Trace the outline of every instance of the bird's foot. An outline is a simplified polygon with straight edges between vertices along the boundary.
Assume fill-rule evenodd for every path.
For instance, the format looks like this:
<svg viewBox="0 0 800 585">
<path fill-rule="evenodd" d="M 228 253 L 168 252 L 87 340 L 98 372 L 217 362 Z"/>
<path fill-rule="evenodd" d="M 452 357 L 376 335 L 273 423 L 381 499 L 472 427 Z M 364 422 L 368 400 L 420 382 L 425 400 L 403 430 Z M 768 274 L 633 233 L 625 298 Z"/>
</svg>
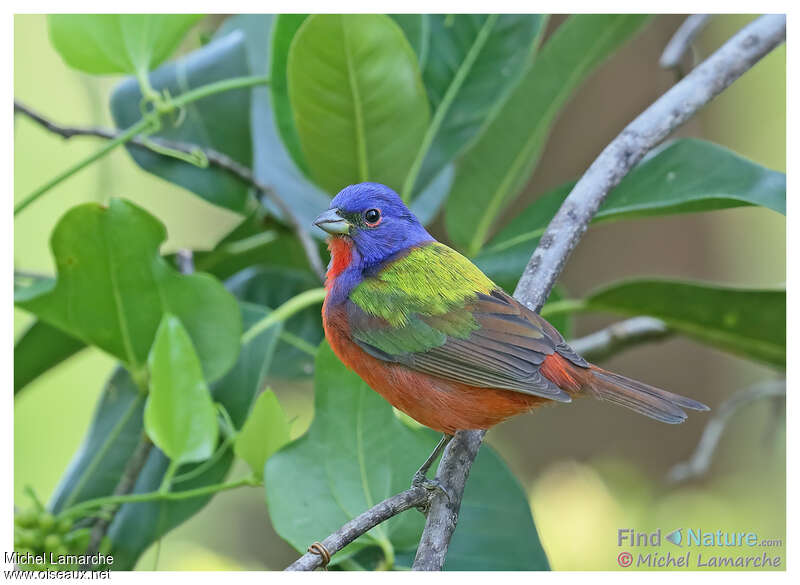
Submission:
<svg viewBox="0 0 800 585">
<path fill-rule="evenodd" d="M 450 494 L 442 483 L 442 482 L 437 479 L 430 479 L 425 474 L 418 471 L 414 476 L 412 480 L 412 487 L 421 487 L 431 492 L 437 491 L 443 494 L 448 500 L 448 502 L 451 500 Z"/>
</svg>

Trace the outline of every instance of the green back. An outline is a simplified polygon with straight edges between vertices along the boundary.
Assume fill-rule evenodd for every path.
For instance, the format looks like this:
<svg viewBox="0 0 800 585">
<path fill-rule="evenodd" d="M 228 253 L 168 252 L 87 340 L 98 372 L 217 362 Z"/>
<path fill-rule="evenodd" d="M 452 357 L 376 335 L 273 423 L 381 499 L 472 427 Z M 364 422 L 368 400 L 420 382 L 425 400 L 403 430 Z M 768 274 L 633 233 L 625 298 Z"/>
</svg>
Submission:
<svg viewBox="0 0 800 585">
<path fill-rule="evenodd" d="M 464 339 L 479 326 L 465 305 L 475 300 L 478 293 L 489 294 L 497 286 L 465 257 L 441 243 L 433 242 L 411 250 L 408 254 L 389 263 L 375 275 L 364 279 L 350 294 L 350 300 L 363 314 L 350 322 L 352 335 L 358 340 L 369 344 L 391 355 L 419 352 L 444 344 L 448 336 Z"/>
</svg>

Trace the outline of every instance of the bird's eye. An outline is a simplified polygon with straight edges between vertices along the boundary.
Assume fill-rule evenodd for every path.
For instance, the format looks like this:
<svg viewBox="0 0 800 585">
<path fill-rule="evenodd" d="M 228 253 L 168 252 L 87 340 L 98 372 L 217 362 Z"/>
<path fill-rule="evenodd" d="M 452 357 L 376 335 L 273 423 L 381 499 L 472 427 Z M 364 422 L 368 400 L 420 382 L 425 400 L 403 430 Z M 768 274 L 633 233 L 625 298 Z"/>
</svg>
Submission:
<svg viewBox="0 0 800 585">
<path fill-rule="evenodd" d="M 373 227 L 378 224 L 381 218 L 381 212 L 377 209 L 368 209 L 364 214 L 364 218 L 366 222 L 369 226 Z"/>
</svg>

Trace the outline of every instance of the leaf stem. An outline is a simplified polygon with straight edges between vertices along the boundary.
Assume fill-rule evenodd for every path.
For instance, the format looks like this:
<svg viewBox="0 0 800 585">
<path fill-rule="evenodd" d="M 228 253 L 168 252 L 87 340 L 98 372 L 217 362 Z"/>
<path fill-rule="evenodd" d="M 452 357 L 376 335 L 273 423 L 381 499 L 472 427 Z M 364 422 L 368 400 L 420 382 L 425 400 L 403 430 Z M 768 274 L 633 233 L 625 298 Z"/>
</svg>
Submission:
<svg viewBox="0 0 800 585">
<path fill-rule="evenodd" d="M 196 101 L 214 94 L 243 88 L 269 84 L 271 79 L 267 76 L 242 76 L 223 80 L 199 87 L 172 98 L 171 103 L 174 107 L 179 108 L 189 103 Z"/>
<path fill-rule="evenodd" d="M 190 103 L 217 93 L 269 83 L 269 77 L 263 76 L 243 76 L 224 80 L 199 87 L 173 98 L 158 98 L 164 100 L 156 109 L 148 113 L 121 134 L 108 142 L 100 149 L 59 174 L 24 198 L 14 209 L 15 216 L 48 191 L 92 163 L 102 158 L 118 146 L 128 142 L 138 135 L 155 131 L 160 125 L 160 116 Z M 143 76 L 139 76 L 140 84 Z"/>
<path fill-rule="evenodd" d="M 545 305 L 540 312 L 541 316 L 546 318 L 558 314 L 581 311 L 586 310 L 587 306 L 586 301 L 579 299 L 566 299 L 558 301 L 552 302 Z"/>
<path fill-rule="evenodd" d="M 482 50 L 498 18 L 498 15 L 489 15 L 480 30 L 468 52 L 452 80 L 430 123 L 417 154 L 407 175 L 401 193 L 402 200 L 408 204 L 424 160 L 449 111 L 451 106 Z"/>
<path fill-rule="evenodd" d="M 45 193 L 55 186 L 78 172 L 90 164 L 106 155 L 118 146 L 129 141 L 135 136 L 146 131 L 153 123 L 153 117 L 148 117 L 140 119 L 137 123 L 131 126 L 124 132 L 114 139 L 106 143 L 103 147 L 59 174 L 24 198 L 20 203 L 15 206 L 14 211 L 15 216 Z"/>
<path fill-rule="evenodd" d="M 189 490 L 174 492 L 164 492 L 158 491 L 138 494 L 112 495 L 82 502 L 62 512 L 58 517 L 79 517 L 96 508 L 112 505 L 118 505 L 165 500 L 171 501 L 194 498 L 229 490 L 244 486 L 256 486 L 261 483 L 255 476 L 251 475 L 233 481 L 205 486 Z"/>
<path fill-rule="evenodd" d="M 389 539 L 384 537 L 377 539 L 377 543 L 381 549 L 384 555 L 383 560 L 376 566 L 376 570 L 381 571 L 390 571 L 394 567 L 395 557 L 394 547 Z"/>
<path fill-rule="evenodd" d="M 180 464 L 181 463 L 177 460 L 172 459 L 170 462 L 164 475 L 160 486 L 158 490 L 158 493 L 164 494 L 169 492 L 171 486 L 172 480 L 175 475 Z"/>
<path fill-rule="evenodd" d="M 279 322 L 284 321 L 300 311 L 308 307 L 323 302 L 326 292 L 324 288 L 315 288 L 303 292 L 293 297 L 256 323 L 242 335 L 241 341 L 243 345 L 248 343 L 264 331 Z"/>
</svg>

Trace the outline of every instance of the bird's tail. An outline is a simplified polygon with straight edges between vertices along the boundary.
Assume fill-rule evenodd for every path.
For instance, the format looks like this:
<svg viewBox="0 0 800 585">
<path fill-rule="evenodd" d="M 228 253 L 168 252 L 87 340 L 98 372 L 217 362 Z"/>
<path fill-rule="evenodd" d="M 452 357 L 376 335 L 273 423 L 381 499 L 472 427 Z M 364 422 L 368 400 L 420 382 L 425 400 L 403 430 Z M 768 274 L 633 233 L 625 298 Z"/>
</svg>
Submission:
<svg viewBox="0 0 800 585">
<path fill-rule="evenodd" d="M 625 407 L 656 420 L 671 424 L 682 423 L 687 417 L 684 408 L 699 411 L 708 411 L 709 407 L 695 400 L 663 390 L 607 370 L 591 365 L 590 370 L 591 375 L 584 378 L 584 388 L 597 398 Z"/>
</svg>

